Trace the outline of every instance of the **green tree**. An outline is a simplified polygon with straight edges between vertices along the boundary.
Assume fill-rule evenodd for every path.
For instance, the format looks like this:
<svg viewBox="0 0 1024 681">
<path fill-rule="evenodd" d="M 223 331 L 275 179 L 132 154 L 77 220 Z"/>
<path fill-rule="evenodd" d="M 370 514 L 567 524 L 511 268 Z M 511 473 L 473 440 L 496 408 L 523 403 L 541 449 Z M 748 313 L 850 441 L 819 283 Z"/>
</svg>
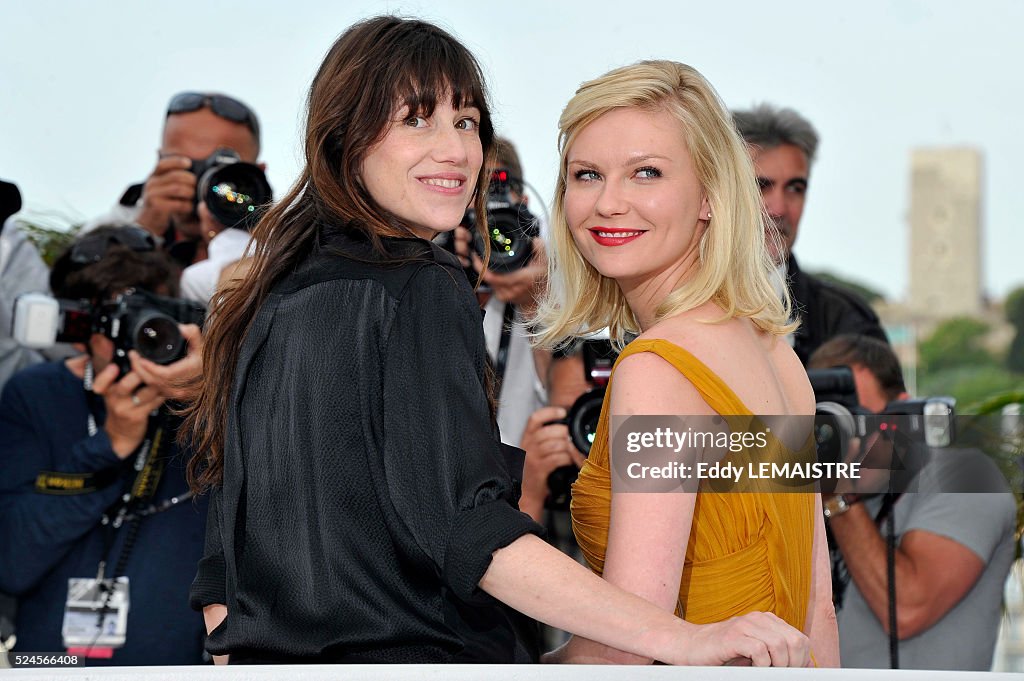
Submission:
<svg viewBox="0 0 1024 681">
<path fill-rule="evenodd" d="M 929 374 L 958 367 L 983 366 L 991 366 L 996 363 L 994 358 L 982 345 L 982 340 L 989 330 L 989 324 L 972 318 L 964 317 L 957 317 L 942 322 L 928 339 L 920 343 L 919 348 L 920 363 L 924 372 Z"/>
<path fill-rule="evenodd" d="M 1016 333 L 1011 343 L 1007 357 L 1007 367 L 1013 372 L 1024 372 L 1024 286 L 1012 291 L 1006 298 L 1004 310 L 1007 321 L 1015 327 Z"/>
<path fill-rule="evenodd" d="M 47 266 L 51 267 L 57 258 L 72 242 L 83 227 L 83 223 L 74 223 L 61 215 L 53 214 L 37 214 L 30 218 L 18 216 L 17 221 L 19 228 L 23 230 L 30 241 L 34 243 Z"/>
<path fill-rule="evenodd" d="M 924 374 L 919 378 L 917 394 L 921 396 L 937 396 L 942 395 L 954 397 L 957 402 L 957 410 L 966 413 L 973 413 L 976 406 L 989 400 L 994 396 L 1008 392 L 1024 390 L 1024 378 L 1006 371 L 1003 367 L 994 364 L 986 366 L 962 366 Z"/>
</svg>

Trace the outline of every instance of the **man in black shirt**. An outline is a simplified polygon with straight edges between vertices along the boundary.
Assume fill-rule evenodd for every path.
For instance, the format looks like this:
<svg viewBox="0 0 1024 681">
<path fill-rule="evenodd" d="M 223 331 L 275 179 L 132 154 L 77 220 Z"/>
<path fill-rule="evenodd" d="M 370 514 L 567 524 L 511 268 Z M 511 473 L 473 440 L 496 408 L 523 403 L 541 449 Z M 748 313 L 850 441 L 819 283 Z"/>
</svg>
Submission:
<svg viewBox="0 0 1024 681">
<path fill-rule="evenodd" d="M 861 298 L 851 291 L 838 287 L 801 271 L 792 252 L 804 206 L 809 180 L 809 171 L 814 159 L 819 139 L 814 127 L 796 111 L 763 104 L 750 110 L 733 112 L 735 123 L 748 145 L 765 207 L 778 234 L 778 239 L 770 238 L 766 241 L 770 252 L 779 269 L 780 281 L 787 282 L 796 314 L 802 322 L 793 339 L 794 349 L 805 366 L 809 357 L 822 343 L 839 334 L 861 334 L 887 341 L 876 314 Z"/>
<path fill-rule="evenodd" d="M 163 405 L 170 392 L 136 355 L 122 377 L 114 363 L 115 345 L 108 331 L 93 330 L 85 344 L 88 352 L 63 361 L 35 364 L 14 375 L 0 394 L 0 589 L 17 597 L 16 652 L 53 653 L 65 650 L 84 659 L 86 665 L 130 665 L 197 664 L 203 662 L 204 622 L 188 608 L 187 597 L 195 565 L 202 554 L 207 500 L 190 501 L 183 466 L 189 454 L 175 442 L 176 420 Z M 173 263 L 155 248 L 155 240 L 136 226 L 100 228 L 81 237 L 56 262 L 51 282 L 55 294 L 65 299 L 90 301 L 90 314 L 128 289 L 172 296 L 178 290 Z M 164 366 L 149 364 L 165 376 L 197 361 L 199 327 L 179 327 L 190 346 L 189 357 Z M 129 326 L 130 314 L 117 317 Z"/>
</svg>

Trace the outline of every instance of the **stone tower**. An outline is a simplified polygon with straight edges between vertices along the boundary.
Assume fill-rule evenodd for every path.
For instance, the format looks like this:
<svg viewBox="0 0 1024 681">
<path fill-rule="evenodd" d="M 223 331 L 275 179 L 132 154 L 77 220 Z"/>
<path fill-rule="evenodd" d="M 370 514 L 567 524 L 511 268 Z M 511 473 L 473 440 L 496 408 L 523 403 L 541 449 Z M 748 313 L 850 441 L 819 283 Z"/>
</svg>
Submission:
<svg viewBox="0 0 1024 681">
<path fill-rule="evenodd" d="M 910 288 L 908 305 L 912 314 L 928 318 L 944 318 L 963 315 L 974 316 L 981 312 L 983 304 L 981 252 L 981 191 L 982 157 L 976 148 L 938 148 L 912 150 L 910 229 Z"/>
</svg>

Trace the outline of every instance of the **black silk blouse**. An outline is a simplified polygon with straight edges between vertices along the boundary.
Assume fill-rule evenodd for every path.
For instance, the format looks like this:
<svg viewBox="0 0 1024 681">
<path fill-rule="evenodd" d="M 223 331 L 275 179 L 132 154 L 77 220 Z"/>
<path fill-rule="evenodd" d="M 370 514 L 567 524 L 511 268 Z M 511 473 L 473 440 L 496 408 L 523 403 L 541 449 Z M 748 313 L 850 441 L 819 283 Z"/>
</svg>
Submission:
<svg viewBox="0 0 1024 681">
<path fill-rule="evenodd" d="M 307 261 L 278 285 L 260 309 L 240 349 L 227 428 L 223 482 L 211 499 L 206 548 L 192 591 L 192 606 L 226 603 L 229 616 L 210 636 L 206 648 L 213 654 L 232 653 L 232 661 L 332 661 L 409 663 L 459 661 L 511 662 L 527 660 L 533 652 L 520 617 L 477 588 L 494 552 L 524 534 L 543 530 L 517 509 L 513 479 L 521 475 L 521 451 L 503 447 L 490 417 L 485 388 L 485 350 L 480 311 L 455 257 L 422 240 L 387 240 L 388 248 L 404 261 L 383 263 L 366 245 L 336 233 L 324 239 Z"/>
</svg>

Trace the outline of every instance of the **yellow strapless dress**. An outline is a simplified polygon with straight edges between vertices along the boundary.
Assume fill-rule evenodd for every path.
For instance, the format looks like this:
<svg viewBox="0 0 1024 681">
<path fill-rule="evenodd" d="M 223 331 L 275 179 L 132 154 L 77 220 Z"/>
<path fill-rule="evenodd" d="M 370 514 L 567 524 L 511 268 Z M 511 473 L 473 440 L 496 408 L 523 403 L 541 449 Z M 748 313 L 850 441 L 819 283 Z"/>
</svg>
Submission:
<svg viewBox="0 0 1024 681">
<path fill-rule="evenodd" d="M 802 631 L 807 611 L 811 582 L 814 494 L 793 492 L 781 493 L 715 492 L 702 483 L 697 495 L 680 588 L 678 615 L 695 624 L 716 622 L 754 611 L 770 611 Z M 611 492 L 608 412 L 611 392 L 609 383 L 591 452 L 572 488 L 571 511 L 573 528 L 577 541 L 591 568 L 600 575 L 603 570 L 610 515 Z M 754 416 L 720 378 L 689 352 L 665 340 L 636 340 L 625 348 L 618 361 L 635 353 L 652 352 L 669 362 L 696 387 L 704 400 L 721 416 Z"/>
</svg>

